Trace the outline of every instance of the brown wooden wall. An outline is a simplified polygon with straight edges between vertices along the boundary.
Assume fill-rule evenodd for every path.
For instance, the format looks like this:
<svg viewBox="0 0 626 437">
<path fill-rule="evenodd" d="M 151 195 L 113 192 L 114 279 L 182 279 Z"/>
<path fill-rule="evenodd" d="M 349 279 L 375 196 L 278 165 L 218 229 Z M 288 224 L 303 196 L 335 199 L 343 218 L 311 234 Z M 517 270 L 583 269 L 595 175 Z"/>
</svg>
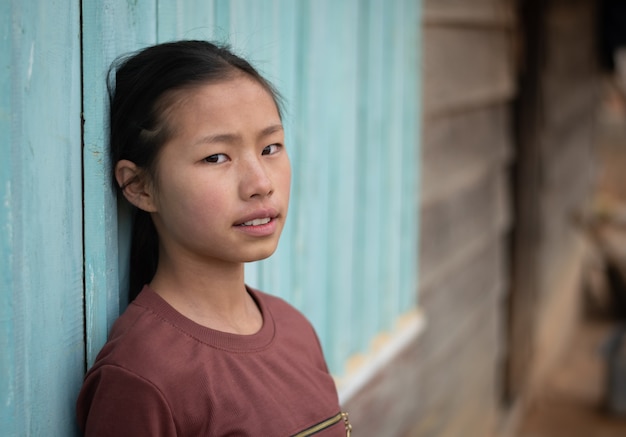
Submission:
<svg viewBox="0 0 626 437">
<path fill-rule="evenodd" d="M 531 397 L 554 367 L 568 344 L 579 314 L 581 269 L 587 248 L 574 220 L 576 214 L 583 212 L 591 194 L 595 166 L 592 152 L 594 123 L 599 81 L 594 33 L 596 1 L 591 0 L 531 0 L 521 3 L 521 19 L 525 40 L 517 123 L 518 127 L 515 181 L 516 217 L 513 235 L 510 356 L 508 380 L 509 396 L 511 400 L 524 396 Z"/>
<path fill-rule="evenodd" d="M 424 0 L 423 109 L 419 304 L 426 318 L 426 330 L 347 405 L 359 436 L 468 437 L 504 436 L 520 408 L 556 364 L 577 320 L 580 272 L 586 249 L 572 219 L 585 206 L 592 184 L 591 138 L 597 81 L 593 56 L 593 0 Z"/>
<path fill-rule="evenodd" d="M 426 330 L 420 342 L 421 414 L 424 418 L 413 428 L 412 436 L 488 436 L 495 428 L 499 412 L 505 299 L 508 286 L 508 232 L 512 222 L 509 178 L 510 163 L 513 158 L 512 102 L 516 95 L 515 32 L 515 12 L 513 2 L 505 0 L 426 0 L 424 14 L 424 87 L 425 105 L 420 246 L 420 302 L 428 320 Z"/>
</svg>

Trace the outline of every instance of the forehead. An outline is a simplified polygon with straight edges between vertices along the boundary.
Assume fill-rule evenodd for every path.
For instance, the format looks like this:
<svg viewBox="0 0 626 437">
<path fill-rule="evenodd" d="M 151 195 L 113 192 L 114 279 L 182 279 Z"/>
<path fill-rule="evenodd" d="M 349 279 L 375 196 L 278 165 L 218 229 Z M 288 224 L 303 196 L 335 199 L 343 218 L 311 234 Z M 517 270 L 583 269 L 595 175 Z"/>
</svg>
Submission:
<svg viewBox="0 0 626 437">
<path fill-rule="evenodd" d="M 194 111 L 202 110 L 220 113 L 225 110 L 238 110 L 253 109 L 262 105 L 264 110 L 272 109 L 279 116 L 278 107 L 274 97 L 269 90 L 254 78 L 244 74 L 239 74 L 231 78 L 216 82 L 209 82 L 173 91 L 171 95 L 166 97 L 164 104 L 171 114 L 181 113 L 187 110 Z"/>
<path fill-rule="evenodd" d="M 239 75 L 227 80 L 213 82 L 178 90 L 170 98 L 170 104 L 163 113 L 164 120 L 170 133 L 170 140 L 177 139 L 194 142 L 200 137 L 215 135 L 237 134 L 241 136 L 246 133 L 255 134 L 264 130 L 269 126 L 282 125 L 277 105 L 272 94 L 261 84 L 253 78 L 243 75 Z"/>
</svg>

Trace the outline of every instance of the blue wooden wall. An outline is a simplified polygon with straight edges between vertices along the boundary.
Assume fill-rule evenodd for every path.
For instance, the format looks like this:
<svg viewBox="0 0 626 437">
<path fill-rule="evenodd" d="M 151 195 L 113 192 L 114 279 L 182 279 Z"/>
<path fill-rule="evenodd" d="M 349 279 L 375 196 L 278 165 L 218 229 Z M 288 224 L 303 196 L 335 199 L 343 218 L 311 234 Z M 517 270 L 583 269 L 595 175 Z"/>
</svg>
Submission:
<svg viewBox="0 0 626 437">
<path fill-rule="evenodd" d="M 24 1 L 15 0 L 0 2 L 0 33 L 2 40 L 0 55 L 0 251 L 0 435 L 8 436 L 72 435 L 75 429 L 72 411 L 85 363 L 83 311 L 83 226 L 81 146 L 81 85 L 79 3 L 58 0 Z"/>
<path fill-rule="evenodd" d="M 0 54 L 0 287 L 0 435 L 73 435 L 73 405 L 85 367 L 92 363 L 115 318 L 126 306 L 128 211 L 118 205 L 110 185 L 106 141 L 106 71 L 112 60 L 123 53 L 158 42 L 182 38 L 212 39 L 227 42 L 248 58 L 280 89 L 287 101 L 285 124 L 293 171 L 292 202 L 287 226 L 277 253 L 269 260 L 248 266 L 246 274 L 250 284 L 286 298 L 305 312 L 317 327 L 332 370 L 341 375 L 346 357 L 366 350 L 375 334 L 391 329 L 397 316 L 415 306 L 417 255 L 417 182 L 419 178 L 419 0 L 169 0 L 26 0 L 9 0 L 0 3 L 2 50 Z"/>
</svg>

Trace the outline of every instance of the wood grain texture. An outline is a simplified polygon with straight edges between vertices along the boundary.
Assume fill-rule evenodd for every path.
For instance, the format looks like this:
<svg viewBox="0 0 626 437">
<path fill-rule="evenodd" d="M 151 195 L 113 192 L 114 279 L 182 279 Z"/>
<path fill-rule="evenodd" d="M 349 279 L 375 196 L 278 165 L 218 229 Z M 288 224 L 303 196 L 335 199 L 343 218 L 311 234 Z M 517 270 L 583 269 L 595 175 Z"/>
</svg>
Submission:
<svg viewBox="0 0 626 437">
<path fill-rule="evenodd" d="M 81 186 L 80 63 L 79 14 L 78 3 L 69 4 L 59 1 L 4 2 L 2 8 L 3 49 L 0 53 L 0 96 L 0 136 L 2 140 L 2 231 L 0 238 L 3 255 L 2 270 L 2 308 L 0 316 L 0 336 L 3 340 L 0 364 L 1 395 L 0 420 L 3 436 L 74 435 L 74 403 L 84 367 L 83 318 L 82 207 Z"/>
<path fill-rule="evenodd" d="M 425 26 L 424 31 L 424 109 L 426 116 L 435 116 L 439 114 L 492 104 L 511 99 L 515 91 L 513 68 L 512 38 L 508 31 L 479 27 L 463 27 Z"/>
<path fill-rule="evenodd" d="M 592 136 L 597 94 L 594 39 L 594 2 L 585 0 L 566 2 L 556 0 L 548 2 L 529 2 L 525 27 L 528 34 L 526 67 L 522 82 L 523 98 L 519 107 L 520 141 L 517 181 L 518 215 L 514 235 L 511 329 L 510 337 L 509 394 L 531 393 L 533 385 L 560 354 L 573 324 L 578 293 L 578 274 L 584 255 L 573 217 L 585 208 L 591 192 L 594 162 L 591 158 Z"/>
<path fill-rule="evenodd" d="M 446 117 L 439 117 L 428 120 L 424 127 L 422 158 L 425 164 L 422 171 L 421 194 L 421 205 L 428 205 L 446 198 L 474 184 L 486 174 L 507 165 L 513 158 L 513 148 L 511 120 L 511 112 L 509 106 L 503 102 L 502 104 L 480 108 L 474 110 L 459 112 Z"/>
<path fill-rule="evenodd" d="M 87 335 L 87 361 L 90 366 L 106 338 L 111 325 L 127 302 L 127 266 L 123 261 L 127 259 L 129 218 L 128 212 L 121 209 L 118 214 L 108 156 L 108 140 L 107 123 L 108 99 L 106 89 L 107 72 L 112 61 L 122 55 L 136 49 L 156 42 L 156 20 L 144 17 L 156 17 L 156 2 L 152 0 L 131 1 L 121 0 L 108 0 L 103 2 L 84 2 L 82 14 L 84 89 L 84 142 L 83 161 L 84 169 L 85 249 L 85 288 Z M 118 235 L 118 225 L 126 229 L 126 234 Z"/>
<path fill-rule="evenodd" d="M 424 7 L 424 120 L 420 216 L 420 282 L 419 301 L 428 319 L 426 329 L 419 341 L 420 356 L 416 361 L 420 398 L 413 425 L 405 435 L 420 436 L 490 435 L 494 429 L 499 398 L 498 374 L 504 348 L 501 336 L 503 328 L 503 296 L 508 288 L 507 235 L 512 224 L 512 215 L 508 168 L 514 157 L 514 140 L 511 122 L 511 102 L 516 92 L 512 36 L 514 21 L 513 2 L 493 0 L 460 1 L 454 0 L 426 1 Z"/>
<path fill-rule="evenodd" d="M 474 245 L 476 240 L 484 239 L 499 238 L 498 233 L 504 233 L 509 223 L 510 212 L 507 197 L 502 196 L 502 186 L 507 187 L 504 173 L 497 173 L 488 173 L 471 185 L 438 202 L 428 205 L 423 205 L 421 212 L 422 236 L 420 244 L 420 254 L 421 286 L 424 286 L 444 272 L 449 272 L 447 264 L 454 261 L 455 255 Z"/>
<path fill-rule="evenodd" d="M 500 27 L 511 27 L 515 22 L 515 2 L 512 0 L 474 0 L 470 2 L 461 0 L 424 0 L 424 21 L 425 25 L 454 26 Z"/>
</svg>

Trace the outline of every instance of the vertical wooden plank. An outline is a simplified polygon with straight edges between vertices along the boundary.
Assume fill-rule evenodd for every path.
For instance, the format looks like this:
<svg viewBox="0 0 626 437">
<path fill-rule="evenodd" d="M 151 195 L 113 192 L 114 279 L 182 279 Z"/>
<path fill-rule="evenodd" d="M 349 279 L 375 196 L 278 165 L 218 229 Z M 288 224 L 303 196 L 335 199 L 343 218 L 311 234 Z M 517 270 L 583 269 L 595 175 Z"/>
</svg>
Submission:
<svg viewBox="0 0 626 437">
<path fill-rule="evenodd" d="M 328 74 L 322 85 L 327 96 L 333 96 L 333 102 L 326 101 L 323 112 L 325 136 L 325 154 L 328 158 L 329 184 L 328 215 L 329 227 L 327 260 L 329 275 L 329 287 L 326 311 L 329 315 L 327 324 L 330 337 L 326 339 L 329 365 L 337 374 L 341 372 L 352 342 L 354 330 L 350 323 L 346 323 L 352 303 L 354 284 L 354 257 L 355 223 L 362 219 L 363 205 L 357 204 L 355 193 L 357 184 L 356 175 L 356 157 L 361 151 L 357 142 L 357 125 L 358 115 L 357 104 L 358 82 L 354 79 L 359 76 L 358 65 L 358 36 L 356 24 L 345 25 L 350 22 L 350 17 L 358 16 L 358 1 L 345 1 L 343 2 L 327 2 L 327 10 L 323 12 L 329 28 L 325 35 L 332 35 L 332 43 L 327 38 L 325 56 L 327 65 L 336 66 L 327 70 Z M 314 143 L 307 146 L 316 149 Z M 316 90 L 317 85 L 310 84 Z"/>
<path fill-rule="evenodd" d="M 0 238 L 3 261 L 0 266 L 2 282 L 0 327 L 2 342 L 0 358 L 0 380 L 3 387 L 0 416 L 3 435 L 74 435 L 74 404 L 84 365 L 82 283 L 83 279 L 82 256 L 81 172 L 80 147 L 81 132 L 79 11 L 78 2 L 46 1 L 41 0 L 19 1 L 2 2 L 2 49 L 0 53 L 0 137 L 2 141 L 2 231 Z"/>
<path fill-rule="evenodd" d="M 369 144 L 372 158 L 376 160 L 375 165 L 380 167 L 380 180 L 378 188 L 381 200 L 381 206 L 378 212 L 378 223 L 381 227 L 378 235 L 380 251 L 379 263 L 380 279 L 378 291 L 380 299 L 378 326 L 378 332 L 384 331 L 389 332 L 397 315 L 395 311 L 399 285 L 396 280 L 395 276 L 399 246 L 397 242 L 400 235 L 398 199 L 400 194 L 396 179 L 399 173 L 398 157 L 401 145 L 399 135 L 403 126 L 399 123 L 399 108 L 395 105 L 399 104 L 398 88 L 402 86 L 402 69 L 397 58 L 398 42 L 393 31 L 401 25 L 393 20 L 394 16 L 393 11 L 398 8 L 399 1 L 390 4 L 377 2 L 374 11 L 378 18 L 381 33 L 379 43 L 375 48 L 376 52 L 373 58 L 377 59 L 376 86 L 380 91 L 378 106 L 382 109 L 383 117 L 375 122 L 381 138 L 380 144 Z"/>
<path fill-rule="evenodd" d="M 294 191 L 298 193 L 291 205 L 295 213 L 294 227 L 298 261 L 295 271 L 297 280 L 302 288 L 299 305 L 306 313 L 316 327 L 322 343 L 328 345 L 329 339 L 327 303 L 330 292 L 329 276 L 327 258 L 329 254 L 329 242 L 328 211 L 330 182 L 328 148 L 334 139 L 329 137 L 325 119 L 323 115 L 329 103 L 327 91 L 329 86 L 329 76 L 324 55 L 327 48 L 325 36 L 329 29 L 324 21 L 328 10 L 328 2 L 315 2 L 307 1 L 302 3 L 299 18 L 299 52 L 297 77 L 298 81 L 298 90 L 294 106 L 297 116 L 294 128 L 298 137 L 299 157 L 295 165 L 299 170 L 294 179 Z"/>
<path fill-rule="evenodd" d="M 365 207 L 357 224 L 357 245 L 355 250 L 360 256 L 359 274 L 363 276 L 360 305 L 356 306 L 353 318 L 355 325 L 361 334 L 358 343 L 359 350 L 366 350 L 372 338 L 380 331 L 380 310 L 382 303 L 383 291 L 381 285 L 380 259 L 386 255 L 381 252 L 381 240 L 385 234 L 382 220 L 383 192 L 382 170 L 385 146 L 382 123 L 387 120 L 382 105 L 386 85 L 383 79 L 385 67 L 383 60 L 385 48 L 383 44 L 383 6 L 380 1 L 371 0 L 364 3 L 364 12 L 361 16 L 362 42 L 361 54 L 363 58 L 361 68 L 363 80 L 360 84 L 359 93 L 362 99 L 360 126 L 362 151 L 358 168 L 359 188 L 357 203 Z"/>
<path fill-rule="evenodd" d="M 14 244 L 14 207 L 12 198 L 14 190 L 12 186 L 13 176 L 13 168 L 11 133 L 12 128 L 11 117 L 12 112 L 11 101 L 12 76 L 11 71 L 13 53 L 12 42 L 13 2 L 1 2 L 0 7 L 0 37 L 3 48 L 0 52 L 0 220 L 1 227 L 0 235 L 0 348 L 3 352 L 0 356 L 0 412 L 0 422 L 3 426 L 4 432 L 11 436 L 17 435 L 18 423 L 17 417 L 18 389 L 16 378 L 16 368 L 13 358 L 16 350 L 15 335 L 14 311 L 13 306 L 14 256 L 12 252 Z"/>
<path fill-rule="evenodd" d="M 420 43 L 418 37 L 418 3 L 413 1 L 404 0 L 397 3 L 389 22 L 393 23 L 390 31 L 393 36 L 393 68 L 391 83 L 396 84 L 393 88 L 394 101 L 391 118 L 396 121 L 391 142 L 394 146 L 394 153 L 398 158 L 394 159 L 390 173 L 393 179 L 394 192 L 398 194 L 392 199 L 395 223 L 399 231 L 395 233 L 393 245 L 393 281 L 391 286 L 395 295 L 392 302 L 388 304 L 387 310 L 389 314 L 387 324 L 392 325 L 394 314 L 406 312 L 414 306 L 416 298 L 417 278 L 417 256 L 419 220 L 418 207 L 419 203 L 417 182 L 420 168 L 418 151 L 420 147 L 418 136 L 420 127 L 419 94 L 418 89 L 420 78 L 417 62 L 419 54 Z"/>
<path fill-rule="evenodd" d="M 158 13 L 157 22 L 158 42 L 162 42 L 181 39 L 188 39 L 211 40 L 215 34 L 214 5 L 212 0 L 170 0 L 157 2 Z"/>
<path fill-rule="evenodd" d="M 227 43 L 231 42 L 230 33 L 230 0 L 214 0 L 214 8 L 213 13 L 214 17 L 215 29 L 214 37 L 218 42 Z"/>
<path fill-rule="evenodd" d="M 127 259 L 128 213 L 121 211 L 119 218 L 110 173 L 110 165 L 108 159 L 108 143 L 107 123 L 108 97 L 106 89 L 106 76 L 110 64 L 117 56 L 156 42 L 156 9 L 155 0 L 106 0 L 102 2 L 83 2 L 83 6 L 84 131 L 84 150 L 83 154 L 84 176 L 85 244 L 85 283 L 87 350 L 87 363 L 91 365 L 97 353 L 106 340 L 110 326 L 125 305 L 127 284 L 119 282 L 128 275 L 123 261 Z M 118 220 L 125 230 L 118 236 Z"/>
<path fill-rule="evenodd" d="M 357 133 L 356 140 L 362 150 L 355 156 L 356 166 L 355 178 L 359 181 L 355 189 L 355 196 L 358 204 L 363 204 L 367 191 L 364 177 L 366 173 L 365 169 L 366 159 L 365 149 L 367 145 L 367 133 L 364 128 L 367 124 L 367 100 L 366 85 L 369 77 L 367 70 L 369 63 L 368 51 L 369 47 L 369 17 L 370 0 L 362 0 L 357 11 L 357 33 L 359 43 L 357 61 L 357 68 L 360 73 L 356 79 L 358 88 L 357 101 Z M 353 269 L 355 275 L 351 292 L 352 304 L 349 311 L 350 323 L 354 330 L 360 334 L 353 339 L 349 352 L 353 354 L 364 352 L 368 346 L 367 335 L 364 331 L 368 317 L 366 313 L 367 300 L 363 298 L 367 285 L 366 270 L 366 260 L 368 256 L 366 249 L 367 236 L 365 216 L 354 223 L 355 231 Z"/>
<path fill-rule="evenodd" d="M 401 293 L 398 310 L 401 314 L 413 308 L 417 299 L 418 271 L 419 262 L 418 258 L 419 236 L 419 200 L 421 173 L 421 156 L 420 151 L 422 147 L 420 135 L 422 122 L 421 95 L 422 72 L 421 63 L 422 55 L 421 51 L 422 43 L 420 28 L 422 1 L 404 0 L 403 6 L 399 12 L 404 27 L 401 35 L 397 37 L 402 43 L 401 63 L 403 72 L 402 80 L 405 85 L 402 116 L 403 121 L 402 134 L 402 189 L 403 195 L 400 227 L 403 231 L 400 251 L 402 255 L 399 261 L 400 265 L 400 283 Z"/>
</svg>

